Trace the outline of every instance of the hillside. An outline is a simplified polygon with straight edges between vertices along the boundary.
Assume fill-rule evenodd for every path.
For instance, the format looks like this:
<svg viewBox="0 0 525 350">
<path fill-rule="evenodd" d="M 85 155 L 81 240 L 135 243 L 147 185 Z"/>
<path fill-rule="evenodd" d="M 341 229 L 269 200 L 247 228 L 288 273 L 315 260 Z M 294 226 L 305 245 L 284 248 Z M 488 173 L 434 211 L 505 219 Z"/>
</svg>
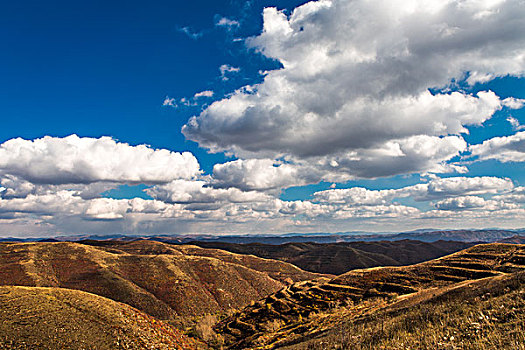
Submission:
<svg viewBox="0 0 525 350">
<path fill-rule="evenodd" d="M 519 244 L 525 244 L 525 236 L 515 235 L 515 236 L 508 238 L 500 240 L 499 243 Z"/>
<path fill-rule="evenodd" d="M 343 349 L 403 349 L 487 349 L 499 350 L 504 349 L 521 350 L 525 349 L 525 273 L 514 273 L 512 274 L 486 278 L 426 293 L 422 292 L 406 297 L 398 302 L 361 317 L 347 317 L 344 311 L 339 313 L 339 320 L 333 328 L 315 337 L 304 336 L 297 344 L 283 347 L 288 350 L 310 349 L 314 350 Z"/>
<path fill-rule="evenodd" d="M 291 264 L 277 260 L 269 260 L 266 258 L 247 255 L 244 253 L 229 252 L 222 249 L 215 249 L 211 247 L 202 247 L 190 244 L 180 245 L 174 245 L 145 240 L 139 240 L 130 242 L 108 241 L 80 241 L 79 243 L 98 247 L 106 250 L 117 249 L 130 254 L 145 254 L 149 255 L 172 254 L 177 254 L 181 253 L 186 256 L 205 257 L 217 259 L 222 261 L 247 267 L 256 271 L 263 272 L 267 274 L 274 279 L 286 283 L 313 279 L 321 277 L 322 275 L 305 271 Z"/>
<path fill-rule="evenodd" d="M 264 258 L 280 260 L 293 264 L 304 270 L 321 273 L 338 275 L 354 269 L 382 266 L 392 266 L 409 265 L 437 258 L 470 247 L 472 243 L 449 241 L 439 241 L 431 243 L 411 240 L 365 242 L 317 243 L 290 243 L 279 245 L 263 244 L 259 243 L 243 244 L 220 242 L 192 242 L 192 244 L 205 248 L 216 248 L 239 254 L 252 254 Z"/>
<path fill-rule="evenodd" d="M 58 288 L 48 288 L 1 286 L 0 291 L 0 349 L 102 349 L 200 349 L 205 347 L 183 335 L 173 327 L 127 305 L 85 292 Z"/>
<path fill-rule="evenodd" d="M 353 320 L 361 318 L 372 317 L 385 308 L 411 308 L 424 301 L 447 293 L 455 288 L 467 285 L 478 280 L 485 286 L 498 279 L 515 281 L 519 273 L 525 270 L 525 245 L 488 244 L 479 245 L 457 253 L 427 262 L 405 267 L 385 267 L 351 271 L 328 282 L 300 282 L 281 290 L 227 318 L 216 325 L 215 330 L 224 337 L 228 346 L 233 349 L 254 348 L 263 347 L 274 348 L 301 343 L 309 339 L 322 336 L 331 331 L 345 320 Z"/>
<path fill-rule="evenodd" d="M 279 290 L 288 282 L 316 278 L 320 275 L 305 272 L 290 264 L 253 257 L 246 257 L 221 251 L 211 250 L 188 246 L 175 246 L 150 241 L 114 242 L 98 246 L 75 243 L 0 243 L 0 285 L 9 285 L 70 288 L 85 291 L 128 304 L 159 319 L 176 322 L 210 313 L 215 314 L 239 308 Z"/>
</svg>

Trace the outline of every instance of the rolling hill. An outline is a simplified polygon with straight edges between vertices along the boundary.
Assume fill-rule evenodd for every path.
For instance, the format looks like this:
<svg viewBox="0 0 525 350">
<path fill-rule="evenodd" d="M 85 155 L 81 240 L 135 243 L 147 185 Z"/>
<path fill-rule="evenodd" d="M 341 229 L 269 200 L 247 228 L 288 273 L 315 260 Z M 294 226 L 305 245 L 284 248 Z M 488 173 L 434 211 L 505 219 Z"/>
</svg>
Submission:
<svg viewBox="0 0 525 350">
<path fill-rule="evenodd" d="M 411 310 L 416 306 L 430 300 L 438 299 L 463 288 L 472 289 L 506 281 L 509 292 L 523 293 L 523 271 L 525 271 L 525 245 L 488 244 L 479 245 L 445 257 L 407 267 L 382 267 L 350 271 L 327 282 L 300 282 L 285 288 L 249 306 L 218 323 L 215 327 L 216 332 L 224 338 L 227 346 L 232 349 L 259 348 L 271 349 L 300 344 L 329 334 L 344 322 L 354 324 L 353 320 L 378 317 L 389 310 Z M 460 304 L 468 300 L 459 295 L 455 300 Z M 525 312 L 522 307 L 516 314 Z M 492 289 L 487 287 L 486 293 Z"/>
<path fill-rule="evenodd" d="M 17 286 L 1 286 L 0 291 L 0 349 L 47 349 L 51 350 L 60 349 L 165 349 L 205 349 L 204 345 L 182 334 L 175 328 L 129 306 L 92 294 L 80 291 L 58 288 L 23 287 Z"/>
<path fill-rule="evenodd" d="M 171 321 L 177 323 L 206 314 L 216 314 L 240 308 L 282 288 L 287 284 L 302 280 L 320 278 L 318 274 L 309 273 L 287 263 L 190 246 L 174 246 L 152 241 L 136 241 L 132 242 L 107 242 L 99 246 L 76 243 L 0 243 L 0 285 L 69 288 L 88 292 L 130 305 L 158 319 Z"/>
<path fill-rule="evenodd" d="M 354 269 L 383 266 L 396 266 L 413 264 L 437 258 L 470 247 L 473 243 L 450 241 L 439 241 L 430 243 L 412 240 L 402 240 L 398 241 L 358 242 L 324 243 L 288 243 L 280 245 L 263 244 L 259 243 L 240 244 L 221 242 L 192 242 L 191 244 L 206 248 L 216 248 L 239 254 L 252 254 L 264 258 L 280 260 L 293 264 L 304 270 L 321 273 L 338 275 Z"/>
</svg>

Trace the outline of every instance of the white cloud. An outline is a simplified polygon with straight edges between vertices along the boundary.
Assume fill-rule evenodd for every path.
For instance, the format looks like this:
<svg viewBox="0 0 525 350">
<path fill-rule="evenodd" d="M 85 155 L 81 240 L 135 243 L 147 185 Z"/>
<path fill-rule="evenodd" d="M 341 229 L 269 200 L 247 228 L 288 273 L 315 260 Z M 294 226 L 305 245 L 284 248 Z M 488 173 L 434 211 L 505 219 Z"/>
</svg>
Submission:
<svg viewBox="0 0 525 350">
<path fill-rule="evenodd" d="M 525 187 L 517 187 L 507 193 L 492 197 L 494 198 L 492 199 L 499 200 L 510 203 L 525 203 Z"/>
<path fill-rule="evenodd" d="M 364 206 L 350 207 L 345 207 L 334 212 L 333 215 L 334 219 L 370 218 L 379 218 L 383 219 L 402 218 L 408 219 L 416 217 L 421 213 L 417 208 L 401 205 L 378 205 L 370 206 L 362 205 Z"/>
<path fill-rule="evenodd" d="M 475 96 L 459 91 L 430 94 L 428 88 L 445 88 L 454 80 L 468 79 L 471 84 L 509 75 L 522 76 L 525 71 L 525 37 L 519 33 L 525 32 L 525 7 L 517 0 L 494 3 L 479 1 L 364 1 L 323 0 L 307 3 L 295 9 L 289 17 L 274 8 L 264 9 L 264 29 L 260 35 L 248 40 L 248 44 L 268 57 L 281 61 L 283 68 L 267 72 L 262 83 L 247 90 L 240 89 L 229 96 L 208 106 L 201 114 L 190 119 L 182 130 L 186 137 L 214 151 L 230 151 L 241 157 L 278 159 L 283 156 L 297 165 L 314 157 L 326 157 L 328 163 L 348 164 L 339 170 L 352 176 L 373 177 L 404 173 L 432 171 L 438 172 L 464 170 L 445 164 L 467 147 L 460 134 L 467 132 L 466 126 L 480 125 L 503 107 L 520 108 L 521 102 L 513 98 L 502 100 L 492 91 L 481 91 Z M 396 159 L 391 166 L 381 167 L 382 161 L 390 151 Z M 444 137 L 455 137 L 455 141 L 437 141 Z M 420 150 L 415 141 L 425 143 Z"/>
<path fill-rule="evenodd" d="M 229 80 L 229 79 L 228 75 L 232 73 L 237 73 L 241 70 L 240 69 L 239 67 L 235 67 L 227 64 L 224 64 L 219 67 L 220 75 L 222 80 L 225 81 Z"/>
<path fill-rule="evenodd" d="M 154 198 L 169 203 L 221 203 L 225 202 L 230 203 L 257 202 L 264 201 L 270 198 L 265 194 L 254 191 L 244 192 L 236 188 L 216 189 L 212 187 L 205 181 L 200 180 L 196 181 L 176 180 L 166 184 L 155 186 L 147 190 L 147 193 Z"/>
<path fill-rule="evenodd" d="M 439 210 L 447 210 L 451 211 L 464 210 L 478 210 L 492 211 L 506 209 L 517 209 L 520 207 L 518 205 L 501 201 L 491 200 L 487 200 L 481 197 L 475 196 L 464 196 L 460 197 L 450 198 L 439 201 L 435 203 L 435 207 Z"/>
<path fill-rule="evenodd" d="M 509 179 L 494 177 L 451 177 L 449 178 L 436 178 L 426 183 L 422 183 L 397 189 L 371 190 L 360 187 L 356 187 L 345 189 L 333 189 L 316 192 L 314 195 L 315 200 L 327 204 L 353 206 L 359 206 L 390 205 L 395 198 L 404 198 L 408 197 L 421 202 L 474 195 L 479 195 L 504 193 L 510 191 L 514 188 L 513 182 Z"/>
<path fill-rule="evenodd" d="M 218 17 L 215 23 L 216 26 L 225 27 L 229 30 L 232 30 L 239 27 L 241 22 L 224 17 Z"/>
<path fill-rule="evenodd" d="M 205 90 L 195 94 L 194 97 L 194 99 L 199 99 L 197 98 L 205 97 L 209 98 L 214 96 L 214 92 L 209 90 Z"/>
<path fill-rule="evenodd" d="M 514 185 L 510 179 L 484 176 L 486 177 L 461 177 L 441 178 L 432 180 L 425 184 L 420 184 L 403 188 L 396 191 L 405 196 L 410 196 L 418 201 L 425 201 L 458 196 L 492 194 L 501 193 L 513 189 Z"/>
<path fill-rule="evenodd" d="M 495 159 L 501 162 L 525 162 L 525 131 L 522 131 L 510 136 L 496 137 L 486 140 L 481 144 L 473 145 L 469 147 L 472 156 L 477 156 L 479 160 Z"/>
<path fill-rule="evenodd" d="M 441 227 L 452 224 L 456 227 L 476 227 L 486 222 L 512 223 L 516 227 L 525 217 L 525 211 L 519 201 L 523 194 L 522 188 L 513 188 L 511 180 L 488 177 L 474 178 L 463 177 L 439 179 L 398 189 L 372 190 L 363 188 L 335 189 L 315 193 L 313 200 L 284 201 L 269 194 L 251 190 L 243 191 L 236 188 L 212 188 L 209 176 L 201 180 L 179 180 L 154 186 L 147 191 L 154 200 L 141 199 L 81 198 L 78 190 L 63 190 L 60 186 L 50 186 L 28 194 L 24 197 L 0 197 L 0 232 L 6 232 L 7 228 L 20 227 L 30 222 L 36 232 L 103 232 L 145 233 L 150 232 L 210 232 L 286 232 L 299 227 L 303 230 L 321 231 L 364 228 L 370 225 L 391 225 L 391 230 L 400 230 L 408 225 L 427 225 L 437 219 Z M 437 210 L 424 211 L 409 205 L 397 204 L 395 199 L 409 197 L 432 204 Z M 482 195 L 487 198 L 473 196 Z"/>
<path fill-rule="evenodd" d="M 85 184 L 102 181 L 109 182 L 148 183 L 163 183 L 178 179 L 190 179 L 200 175 L 200 168 L 197 159 L 189 152 L 180 153 L 162 149 L 153 149 L 146 145 L 132 146 L 126 143 L 118 142 L 109 137 L 89 138 L 72 135 L 64 138 L 46 136 L 42 138 L 33 140 L 25 140 L 20 138 L 12 139 L 0 144 L 0 175 L 4 176 L 8 175 L 23 179 L 34 184 Z"/>
<path fill-rule="evenodd" d="M 166 96 L 164 100 L 162 105 L 164 106 L 177 107 L 176 99 L 168 96 Z"/>
<path fill-rule="evenodd" d="M 521 125 L 519 121 L 511 116 L 510 115 L 507 119 L 508 122 L 512 125 L 513 129 L 518 131 L 521 130 L 525 129 L 525 125 Z"/>
<path fill-rule="evenodd" d="M 510 98 L 506 98 L 506 99 L 502 101 L 503 105 L 511 109 L 518 109 L 523 108 L 523 107 L 525 104 L 525 99 Z"/>
<path fill-rule="evenodd" d="M 314 177 L 309 181 L 307 177 L 312 175 L 309 173 L 301 170 L 301 168 L 290 164 L 281 164 L 268 159 L 250 159 L 244 160 L 241 159 L 225 163 L 214 165 L 213 172 L 213 182 L 215 186 L 224 187 L 235 187 L 244 190 L 266 190 L 279 189 L 292 186 L 303 185 L 317 182 L 321 179 Z"/>
<path fill-rule="evenodd" d="M 316 192 L 314 195 L 316 200 L 325 203 L 353 206 L 365 206 L 384 205 L 392 201 L 396 194 L 396 190 L 370 190 L 360 187 L 352 187 L 354 188 L 342 189 L 333 189 Z"/>
</svg>

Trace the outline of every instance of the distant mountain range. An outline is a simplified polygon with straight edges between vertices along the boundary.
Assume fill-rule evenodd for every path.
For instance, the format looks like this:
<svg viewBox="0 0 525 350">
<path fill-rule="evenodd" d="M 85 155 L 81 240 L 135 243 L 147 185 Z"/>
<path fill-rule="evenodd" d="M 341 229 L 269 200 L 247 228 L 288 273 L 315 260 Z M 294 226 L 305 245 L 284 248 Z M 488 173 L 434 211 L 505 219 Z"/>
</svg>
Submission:
<svg viewBox="0 0 525 350">
<path fill-rule="evenodd" d="M 525 236 L 525 229 L 505 230 L 500 229 L 462 230 L 447 230 L 421 229 L 413 231 L 398 233 L 377 233 L 369 234 L 362 232 L 322 233 L 313 233 L 309 234 L 299 233 L 288 233 L 280 235 L 251 234 L 243 235 L 125 235 L 121 234 L 107 235 L 86 235 L 62 236 L 51 238 L 0 238 L 0 241 L 13 242 L 46 242 L 94 240 L 130 241 L 140 239 L 146 239 L 164 242 L 182 244 L 195 241 L 208 242 L 249 243 L 278 244 L 307 242 L 320 243 L 391 241 L 410 239 L 426 242 L 433 242 L 444 240 L 466 242 L 484 242 L 489 243 L 496 242 L 519 235 Z"/>
</svg>

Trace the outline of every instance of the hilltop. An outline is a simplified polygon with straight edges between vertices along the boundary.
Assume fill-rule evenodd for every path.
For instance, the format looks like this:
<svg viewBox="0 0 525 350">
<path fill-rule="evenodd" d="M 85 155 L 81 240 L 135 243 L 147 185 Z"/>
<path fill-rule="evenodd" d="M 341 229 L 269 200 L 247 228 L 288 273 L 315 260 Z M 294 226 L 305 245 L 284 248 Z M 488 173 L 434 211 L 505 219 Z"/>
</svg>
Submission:
<svg viewBox="0 0 525 350">
<path fill-rule="evenodd" d="M 58 288 L 23 287 L 17 286 L 1 286 L 0 291 L 0 349 L 97 349 L 101 350 L 112 349 L 172 349 L 185 350 L 206 348 L 203 344 L 185 336 L 171 326 L 125 304 L 116 302 L 96 295 L 80 291 Z"/>
</svg>

